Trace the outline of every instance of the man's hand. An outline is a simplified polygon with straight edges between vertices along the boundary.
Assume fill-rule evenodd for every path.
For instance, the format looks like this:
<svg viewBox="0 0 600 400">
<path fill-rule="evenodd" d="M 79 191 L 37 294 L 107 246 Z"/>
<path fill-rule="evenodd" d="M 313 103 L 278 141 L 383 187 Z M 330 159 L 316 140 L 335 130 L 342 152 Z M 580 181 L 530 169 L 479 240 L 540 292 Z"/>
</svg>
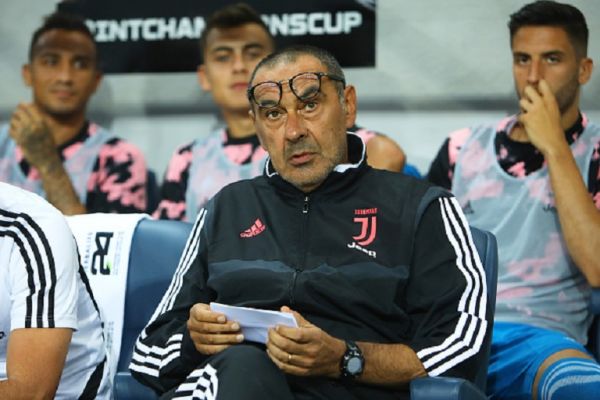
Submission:
<svg viewBox="0 0 600 400">
<path fill-rule="evenodd" d="M 30 104 L 20 103 L 13 114 L 10 123 L 10 134 L 13 139 L 21 148 L 27 161 L 43 173 L 44 170 L 57 163 L 62 165 L 53 137 L 41 113 L 34 104 Z"/>
<path fill-rule="evenodd" d="M 278 326 L 269 330 L 267 346 L 267 353 L 274 363 L 284 372 L 292 375 L 305 376 L 324 376 L 335 378 L 340 376 L 340 362 L 346 347 L 344 342 L 331 336 L 321 329 L 307 321 L 298 313 L 284 306 L 280 311 L 287 312 L 292 312 L 299 326 L 298 328 Z"/>
<path fill-rule="evenodd" d="M 209 305 L 201 303 L 196 303 L 190 310 L 190 314 L 187 325 L 191 338 L 195 345 L 197 351 L 205 355 L 210 355 L 218 353 L 235 344 L 241 343 L 244 339 L 238 322 L 228 321 L 224 315 L 211 311 Z"/>
<path fill-rule="evenodd" d="M 523 126 L 529 139 L 534 146 L 545 156 L 558 149 L 563 149 L 568 146 L 561 123 L 561 115 L 557 101 L 549 86 L 545 80 L 540 80 L 539 85 L 539 92 L 532 86 L 527 86 L 524 91 L 524 97 L 519 101 L 520 106 L 523 111 L 519 116 L 519 121 Z"/>
</svg>

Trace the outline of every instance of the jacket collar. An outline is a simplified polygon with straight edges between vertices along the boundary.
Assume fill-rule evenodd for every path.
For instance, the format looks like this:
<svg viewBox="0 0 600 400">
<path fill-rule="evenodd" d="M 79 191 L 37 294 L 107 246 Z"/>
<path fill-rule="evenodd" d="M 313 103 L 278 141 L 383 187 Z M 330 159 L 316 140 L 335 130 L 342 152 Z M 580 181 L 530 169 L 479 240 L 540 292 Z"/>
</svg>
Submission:
<svg viewBox="0 0 600 400">
<path fill-rule="evenodd" d="M 311 196 L 322 194 L 335 193 L 344 187 L 353 183 L 359 175 L 363 173 L 368 169 L 366 153 L 366 146 L 360 137 L 354 133 L 348 132 L 347 134 L 348 156 L 349 162 L 337 165 L 320 186 L 316 188 L 313 192 L 304 194 Z M 291 194 L 303 194 L 303 192 L 282 178 L 273 166 L 270 158 L 268 156 L 263 175 L 267 180 L 279 190 Z"/>
</svg>

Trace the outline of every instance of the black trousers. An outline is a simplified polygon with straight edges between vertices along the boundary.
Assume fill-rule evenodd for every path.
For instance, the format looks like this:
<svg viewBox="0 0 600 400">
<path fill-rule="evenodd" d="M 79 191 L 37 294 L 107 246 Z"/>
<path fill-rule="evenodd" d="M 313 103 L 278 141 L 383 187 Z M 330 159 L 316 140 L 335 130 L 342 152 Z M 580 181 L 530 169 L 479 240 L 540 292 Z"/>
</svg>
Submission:
<svg viewBox="0 0 600 400">
<path fill-rule="evenodd" d="M 211 357 L 188 375 L 183 383 L 163 395 L 160 399 L 213 400 L 366 400 L 384 400 L 409 399 L 408 394 L 396 392 L 381 388 L 351 383 L 347 384 L 336 380 L 321 378 L 304 378 L 285 374 L 269 359 L 263 347 L 246 344 L 239 344 L 231 347 Z"/>
</svg>

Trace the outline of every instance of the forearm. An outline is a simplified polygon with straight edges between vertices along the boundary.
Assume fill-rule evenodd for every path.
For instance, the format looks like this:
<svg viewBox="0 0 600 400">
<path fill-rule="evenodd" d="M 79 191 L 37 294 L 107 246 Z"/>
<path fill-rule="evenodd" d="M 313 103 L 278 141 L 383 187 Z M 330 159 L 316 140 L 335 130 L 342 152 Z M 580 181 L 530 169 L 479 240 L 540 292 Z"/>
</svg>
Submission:
<svg viewBox="0 0 600 400">
<path fill-rule="evenodd" d="M 358 342 L 357 344 L 362 350 L 365 360 L 364 370 L 359 379 L 360 382 L 369 384 L 387 386 L 404 387 L 413 379 L 427 375 L 426 371 L 414 351 L 408 346 L 401 344 L 378 344 L 374 343 Z"/>
<path fill-rule="evenodd" d="M 551 184 L 555 198 L 555 203 L 564 239 L 570 255 L 578 267 L 592 286 L 600 286 L 600 263 L 597 256 L 597 250 L 600 246 L 600 213 L 596 208 L 586 187 L 569 148 L 555 150 L 545 155 L 549 167 Z"/>
<path fill-rule="evenodd" d="M 61 375 L 65 362 L 73 330 L 66 328 L 39 329 L 17 329 L 11 332 L 7 352 L 6 363 L 7 381 L 0 381 L 0 399 L 53 399 L 59 384 Z"/>
<path fill-rule="evenodd" d="M 46 399 L 50 400 L 54 398 L 55 390 L 44 393 L 40 391 L 38 385 L 29 385 L 24 382 L 17 381 L 13 379 L 6 380 L 0 380 L 0 399 L 9 400 L 29 400 Z"/>
<path fill-rule="evenodd" d="M 575 122 L 567 122 L 567 117 L 561 114 L 554 94 L 545 80 L 541 78 L 537 87 L 529 85 L 524 89 L 524 94 L 519 103 L 522 110 L 519 119 L 531 143 L 543 154 L 549 170 L 550 180 L 563 237 L 571 257 L 591 285 L 596 286 L 600 285 L 600 265 L 594 252 L 600 247 L 600 215 L 592 202 L 563 131 Z"/>
<path fill-rule="evenodd" d="M 84 204 L 82 204 L 62 163 L 58 158 L 49 162 L 44 166 L 39 168 L 43 188 L 46 194 L 46 199 L 64 214 L 68 215 L 85 214 L 87 211 Z"/>
<path fill-rule="evenodd" d="M 300 327 L 296 328 L 279 327 L 269 330 L 269 338 L 267 344 L 267 352 L 272 361 L 287 374 L 302 376 L 319 376 L 334 379 L 342 379 L 342 364 L 347 347 L 345 341 L 331 336 L 307 321 L 300 314 L 295 313 L 296 319 Z M 386 344 L 366 342 L 356 342 L 362 353 L 364 361 L 362 373 L 356 377 L 357 381 L 366 384 L 401 388 L 405 386 L 414 378 L 426 375 L 426 371 L 414 351 L 408 346 L 401 344 Z"/>
</svg>

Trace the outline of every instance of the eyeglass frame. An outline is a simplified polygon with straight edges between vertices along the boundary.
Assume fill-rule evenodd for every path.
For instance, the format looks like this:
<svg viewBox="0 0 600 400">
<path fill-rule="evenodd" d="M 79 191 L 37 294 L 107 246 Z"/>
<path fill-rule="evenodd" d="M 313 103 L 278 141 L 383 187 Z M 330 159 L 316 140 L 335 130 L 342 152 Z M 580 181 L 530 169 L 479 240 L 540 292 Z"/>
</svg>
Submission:
<svg viewBox="0 0 600 400">
<path fill-rule="evenodd" d="M 342 77 L 324 72 L 319 72 L 307 71 L 295 75 L 290 78 L 279 81 L 266 81 L 260 82 L 247 89 L 247 95 L 249 102 L 256 104 L 260 108 L 268 108 L 275 107 L 280 104 L 283 93 L 283 83 L 287 82 L 290 89 L 296 98 L 301 101 L 305 101 L 313 99 L 321 92 L 322 82 L 322 77 L 327 77 L 332 80 L 337 81 L 342 83 L 342 88 L 346 88 L 346 80 Z M 303 99 L 297 94 L 292 85 L 292 81 L 300 75 L 313 74 L 318 77 L 319 86 L 312 96 Z M 254 90 L 260 85 L 261 85 L 267 83 L 276 84 L 279 89 L 279 98 L 276 104 L 272 106 L 264 106 L 258 103 L 254 95 Z"/>
</svg>

